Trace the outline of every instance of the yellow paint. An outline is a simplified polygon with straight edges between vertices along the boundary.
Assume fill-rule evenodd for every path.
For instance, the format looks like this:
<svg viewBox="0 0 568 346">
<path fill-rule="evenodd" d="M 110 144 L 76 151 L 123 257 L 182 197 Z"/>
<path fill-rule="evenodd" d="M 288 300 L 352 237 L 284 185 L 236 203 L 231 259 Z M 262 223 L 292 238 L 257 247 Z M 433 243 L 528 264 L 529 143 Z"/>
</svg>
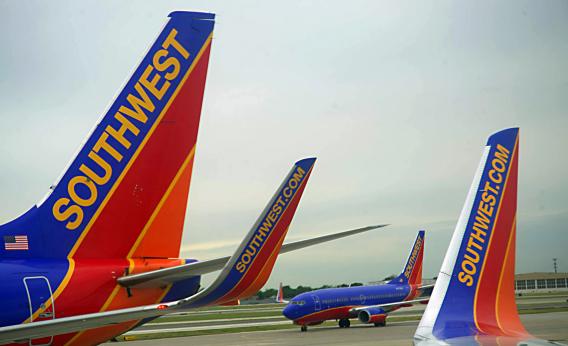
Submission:
<svg viewBox="0 0 568 346">
<path fill-rule="evenodd" d="M 97 188 L 94 182 L 83 176 L 79 175 L 74 177 L 69 181 L 68 188 L 68 192 L 72 200 L 78 205 L 83 207 L 87 207 L 92 205 L 96 201 L 98 193 L 97 192 Z M 82 184 L 86 186 L 90 192 L 88 198 L 83 198 L 78 195 L 75 188 L 77 184 Z"/>
<path fill-rule="evenodd" d="M 70 203 L 70 199 L 66 198 L 61 198 L 55 202 L 52 211 L 54 218 L 60 221 L 64 221 L 70 218 L 75 214 L 75 219 L 67 222 L 65 227 L 69 230 L 74 230 L 79 226 L 82 221 L 84 216 L 82 209 L 78 206 L 73 204 L 68 208 L 62 211 L 62 207 L 66 207 Z"/>
<path fill-rule="evenodd" d="M 479 284 L 482 280 L 485 268 L 486 260 L 489 256 L 491 249 L 491 245 L 493 237 L 493 232 L 491 232 L 484 260 L 482 266 L 478 281 L 474 298 L 473 313 L 474 317 L 474 321 L 479 331 L 481 332 L 483 331 L 478 322 L 477 313 L 477 305 L 479 290 Z M 511 170 L 510 168 L 507 173 L 507 176 L 503 185 L 503 197 L 506 192 L 507 184 Z M 496 214 L 495 222 L 493 228 L 497 224 L 499 219 L 502 203 L 500 203 Z M 514 147 L 511 164 L 515 158 L 515 155 L 517 151 L 518 145 L 518 135 L 516 141 L 516 142 Z"/>
<path fill-rule="evenodd" d="M 504 195 L 499 192 L 500 188 L 505 186 L 501 173 L 505 171 L 507 163 L 510 163 L 509 151 L 498 144 L 491 162 L 493 169 L 489 171 L 488 176 L 497 185 L 493 186 L 487 181 L 485 181 L 485 188 L 475 212 L 475 221 L 469 234 L 467 243 L 463 258 L 460 265 L 461 269 L 457 276 L 459 281 L 470 287 L 475 284 L 474 275 L 478 272 L 477 264 L 480 260 L 483 253 L 486 240 L 487 233 L 494 229 L 496 222 L 493 224 L 493 228 L 489 231 L 489 227 L 492 218 L 496 215 L 494 205 L 499 195 L 502 196 L 500 200 L 498 208 L 501 206 Z M 496 169 L 500 172 L 498 181 L 492 178 L 492 174 Z M 496 168 L 498 161 L 501 168 Z M 490 191 L 494 195 L 488 195 Z"/>
</svg>

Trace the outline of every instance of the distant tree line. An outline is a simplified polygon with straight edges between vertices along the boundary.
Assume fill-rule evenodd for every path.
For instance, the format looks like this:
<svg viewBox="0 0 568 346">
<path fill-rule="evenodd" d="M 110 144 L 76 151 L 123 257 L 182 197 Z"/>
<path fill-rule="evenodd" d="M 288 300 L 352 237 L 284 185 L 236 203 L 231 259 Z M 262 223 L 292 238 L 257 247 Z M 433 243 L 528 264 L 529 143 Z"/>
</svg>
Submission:
<svg viewBox="0 0 568 346">
<path fill-rule="evenodd" d="M 304 286 L 301 285 L 294 288 L 288 285 L 283 286 L 283 294 L 284 298 L 289 299 L 303 293 L 319 289 L 344 287 L 363 286 L 363 284 L 359 282 L 355 282 L 350 284 L 342 284 L 334 286 L 330 285 L 324 285 L 320 287 L 316 287 Z M 271 288 L 267 288 L 269 289 L 262 290 L 257 293 L 257 299 L 261 300 L 264 299 L 269 299 L 275 297 L 277 294 L 277 289 Z M 393 274 L 384 278 L 383 281 L 389 281 L 398 276 Z"/>
<path fill-rule="evenodd" d="M 332 285 L 324 285 L 320 287 L 316 287 L 304 286 L 301 285 L 294 288 L 288 285 L 283 286 L 283 294 L 284 298 L 289 299 L 303 293 L 319 289 L 344 287 L 363 286 L 363 283 L 357 282 L 349 284 L 342 284 L 334 286 Z M 277 293 L 277 289 L 271 288 L 259 291 L 256 296 L 258 300 L 268 299 L 276 297 Z M 391 274 L 383 279 L 382 281 L 387 282 L 398 276 L 395 274 Z"/>
<path fill-rule="evenodd" d="M 359 286 L 363 286 L 363 283 L 357 282 L 349 284 L 342 284 L 334 286 L 332 285 L 324 285 L 320 287 L 316 287 L 304 286 L 301 285 L 294 288 L 288 285 L 283 286 L 283 295 L 285 299 L 290 299 L 302 293 L 303 293 L 320 289 L 331 288 L 350 287 Z M 261 300 L 275 298 L 277 294 L 277 289 L 271 288 L 259 291 L 256 295 L 256 299 Z M 392 274 L 382 279 L 382 282 L 387 282 L 397 277 L 397 274 Z M 431 294 L 432 288 L 429 288 L 423 292 L 422 296 L 428 296 Z M 431 278 L 435 281 L 438 278 L 436 277 Z"/>
</svg>

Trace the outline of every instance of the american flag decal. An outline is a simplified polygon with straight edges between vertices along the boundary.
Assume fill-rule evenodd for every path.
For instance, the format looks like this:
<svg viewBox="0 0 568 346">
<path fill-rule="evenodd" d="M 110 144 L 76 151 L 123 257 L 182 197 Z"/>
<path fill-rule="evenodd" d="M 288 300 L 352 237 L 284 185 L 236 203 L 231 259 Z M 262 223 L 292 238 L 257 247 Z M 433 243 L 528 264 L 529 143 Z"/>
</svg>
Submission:
<svg viewBox="0 0 568 346">
<path fill-rule="evenodd" d="M 15 236 L 4 236 L 4 249 L 7 250 L 29 250 L 28 237 L 25 235 L 17 235 Z"/>
</svg>

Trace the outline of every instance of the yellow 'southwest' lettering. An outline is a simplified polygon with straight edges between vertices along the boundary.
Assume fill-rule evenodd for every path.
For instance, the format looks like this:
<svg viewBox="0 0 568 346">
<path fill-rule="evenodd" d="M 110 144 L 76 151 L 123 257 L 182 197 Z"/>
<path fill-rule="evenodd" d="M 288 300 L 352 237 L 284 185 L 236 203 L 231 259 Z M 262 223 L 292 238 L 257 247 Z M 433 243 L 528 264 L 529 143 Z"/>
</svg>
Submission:
<svg viewBox="0 0 568 346">
<path fill-rule="evenodd" d="M 127 149 L 130 149 L 131 143 L 125 136 L 126 130 L 132 133 L 136 136 L 139 134 L 140 130 L 131 122 L 127 119 L 119 112 L 117 112 L 114 118 L 120 122 L 121 124 L 120 128 L 117 130 L 113 127 L 111 125 L 107 125 L 105 131 L 111 135 L 115 139 L 120 143 Z"/>
<path fill-rule="evenodd" d="M 422 246 L 422 238 L 418 238 L 414 247 L 411 255 L 406 266 L 404 274 L 406 278 L 409 278 L 416 261 L 419 252 Z"/>
<path fill-rule="evenodd" d="M 152 66 L 148 66 L 142 75 L 140 79 L 140 83 L 147 89 L 159 100 L 161 100 L 168 89 L 171 83 L 166 81 L 162 84 L 161 88 L 158 88 L 157 85 L 160 79 L 160 74 L 155 74 L 151 80 L 147 80 L 150 74 L 154 69 Z"/>
<path fill-rule="evenodd" d="M 79 164 L 79 171 L 83 174 L 78 174 L 70 179 L 67 186 L 68 196 L 61 197 L 54 204 L 52 210 L 55 219 L 59 221 L 67 221 L 65 228 L 72 230 L 77 229 L 81 224 L 84 218 L 84 208 L 94 205 L 98 197 L 98 187 L 109 183 L 116 172 L 113 171 L 113 163 L 108 161 L 108 155 L 118 162 L 122 162 L 127 150 L 133 151 L 137 149 L 132 145 L 141 141 L 133 142 L 134 137 L 140 136 L 141 131 L 138 125 L 147 123 L 149 116 L 156 115 L 156 106 L 149 94 L 159 101 L 163 99 L 172 84 L 171 82 L 181 74 L 181 63 L 177 58 L 170 54 L 172 49 L 187 60 L 191 55 L 177 38 L 178 30 L 172 29 L 161 44 L 162 49 L 157 50 L 152 56 L 151 63 L 144 67 L 143 72 L 137 81 L 131 81 L 129 85 L 134 84 L 134 90 L 128 94 L 121 104 L 117 104 L 114 109 L 118 108 L 113 117 L 106 116 L 106 127 L 88 153 L 89 162 Z M 263 224 L 264 230 L 258 230 L 258 234 L 248 251 L 238 268 L 245 267 L 250 261 L 273 226 L 270 221 L 275 222 L 277 217 L 283 210 L 284 202 L 280 200 L 272 207 L 272 212 Z M 122 146 L 118 146 L 108 141 L 109 136 Z M 80 190 L 81 196 L 78 191 L 79 186 L 84 186 Z M 135 124 L 132 119 L 139 122 Z"/>
<path fill-rule="evenodd" d="M 174 79 L 179 75 L 180 69 L 180 64 L 179 60 L 174 57 L 170 57 L 166 59 L 162 62 L 160 59 L 168 56 L 169 52 L 165 49 L 161 49 L 155 54 L 153 58 L 153 64 L 158 71 L 163 72 L 167 71 L 168 69 L 172 70 L 165 74 L 165 78 L 170 81 Z"/>
<path fill-rule="evenodd" d="M 165 49 L 169 49 L 170 45 L 174 47 L 183 57 L 184 59 L 188 59 L 189 57 L 189 52 L 182 46 L 180 42 L 176 40 L 177 33 L 178 33 L 176 29 L 172 29 L 168 35 L 162 46 Z"/>
<path fill-rule="evenodd" d="M 106 141 L 107 140 L 109 135 L 107 132 L 103 132 L 98 140 L 95 144 L 93 148 L 93 152 L 99 153 L 100 149 L 102 149 L 112 156 L 115 159 L 119 162 L 123 159 L 123 155 L 118 152 L 115 148 Z"/>
<path fill-rule="evenodd" d="M 66 227 L 67 229 L 72 230 L 76 229 L 81 223 L 83 219 L 83 213 L 82 209 L 78 206 L 73 204 L 66 209 L 62 211 L 62 207 L 68 206 L 70 202 L 70 198 L 61 198 L 56 201 L 53 207 L 53 214 L 56 220 L 60 221 L 64 221 L 70 218 L 75 217 L 75 219 L 67 222 Z"/>
<path fill-rule="evenodd" d="M 155 108 L 154 104 L 140 83 L 136 83 L 135 88 L 141 98 L 139 98 L 132 94 L 127 95 L 127 100 L 132 107 L 132 109 L 125 106 L 121 106 L 119 110 L 120 112 L 129 116 L 143 123 L 146 123 L 148 118 L 146 114 L 142 109 L 143 108 L 149 112 L 153 112 Z"/>
<path fill-rule="evenodd" d="M 76 176 L 71 179 L 68 185 L 68 192 L 72 200 L 78 205 L 83 207 L 87 207 L 91 205 L 96 201 L 97 195 L 97 189 L 93 181 L 83 176 Z M 79 196 L 76 190 L 76 186 L 81 184 L 87 187 L 89 191 L 89 198 L 84 198 Z"/>
<path fill-rule="evenodd" d="M 94 151 L 90 151 L 88 156 L 93 162 L 97 163 L 99 167 L 101 167 L 104 172 L 105 173 L 101 176 L 95 173 L 91 168 L 84 164 L 82 164 L 79 170 L 86 175 L 89 179 L 93 180 L 96 184 L 100 186 L 106 184 L 110 180 L 112 173 L 112 167 Z"/>
</svg>

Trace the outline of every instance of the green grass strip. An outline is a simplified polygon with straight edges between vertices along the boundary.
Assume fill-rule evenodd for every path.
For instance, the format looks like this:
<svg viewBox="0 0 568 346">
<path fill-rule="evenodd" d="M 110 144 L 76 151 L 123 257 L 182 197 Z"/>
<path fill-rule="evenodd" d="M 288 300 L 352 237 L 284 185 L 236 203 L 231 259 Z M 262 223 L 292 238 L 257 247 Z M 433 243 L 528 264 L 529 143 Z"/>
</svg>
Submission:
<svg viewBox="0 0 568 346">
<path fill-rule="evenodd" d="M 152 340 L 157 339 L 180 337 L 234 333 L 249 332 L 278 330 L 295 329 L 300 327 L 291 323 L 284 325 L 269 325 L 231 328 L 213 329 L 209 329 L 193 331 L 169 332 L 149 334 L 142 334 L 122 336 L 117 337 L 116 341 Z M 568 311 L 568 307 L 560 307 L 556 308 L 526 309 L 519 312 L 521 315 L 526 314 L 532 314 L 558 312 L 564 312 Z M 416 315 L 414 316 L 393 316 L 388 318 L 387 327 L 389 322 L 403 322 L 420 320 L 421 315 Z M 331 326 L 337 324 L 333 321 L 326 321 L 321 326 Z M 357 321 L 356 324 L 362 324 Z"/>
<path fill-rule="evenodd" d="M 152 323 L 164 323 L 168 322 L 191 321 L 202 321 L 224 319 L 240 318 L 263 317 L 277 317 L 282 316 L 281 311 L 260 311 L 256 312 L 234 312 L 212 313 L 204 314 L 172 316 L 164 317 L 152 321 Z"/>
</svg>

